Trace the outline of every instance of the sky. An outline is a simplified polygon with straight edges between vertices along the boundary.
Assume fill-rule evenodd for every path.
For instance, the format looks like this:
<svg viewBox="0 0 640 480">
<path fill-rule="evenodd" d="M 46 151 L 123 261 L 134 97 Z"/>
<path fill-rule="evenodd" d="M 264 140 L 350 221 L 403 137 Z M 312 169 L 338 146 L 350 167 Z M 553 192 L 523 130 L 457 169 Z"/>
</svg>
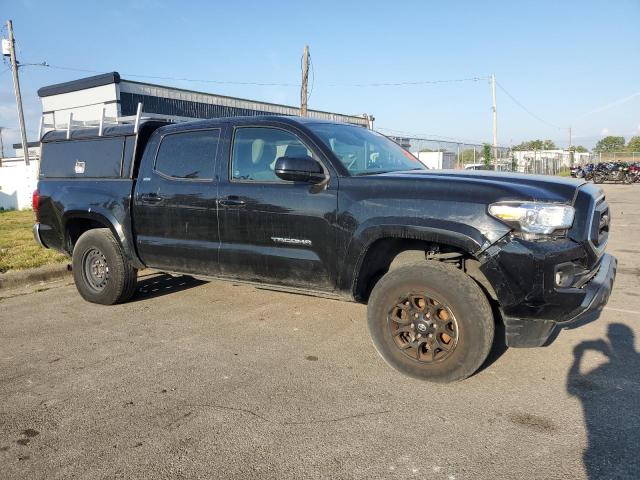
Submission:
<svg viewBox="0 0 640 480">
<path fill-rule="evenodd" d="M 591 148 L 604 135 L 640 136 L 640 0 L 578 1 L 332 1 L 202 1 L 120 0 L 116 2 L 0 0 L 0 21 L 13 20 L 18 60 L 24 64 L 47 62 L 51 67 L 27 66 L 19 68 L 29 140 L 36 140 L 41 107 L 36 90 L 43 86 L 116 70 L 124 78 L 276 103 L 299 105 L 300 64 L 304 44 L 310 45 L 311 64 L 309 108 L 351 114 L 374 114 L 376 128 L 385 133 L 474 142 L 492 142 L 490 74 L 497 75 L 498 144 L 507 146 L 533 139 L 553 139 L 559 147 L 568 145 L 568 127 L 572 127 L 573 143 Z M 5 146 L 20 141 L 11 74 L 7 63 L 0 65 L 0 120 Z"/>
</svg>

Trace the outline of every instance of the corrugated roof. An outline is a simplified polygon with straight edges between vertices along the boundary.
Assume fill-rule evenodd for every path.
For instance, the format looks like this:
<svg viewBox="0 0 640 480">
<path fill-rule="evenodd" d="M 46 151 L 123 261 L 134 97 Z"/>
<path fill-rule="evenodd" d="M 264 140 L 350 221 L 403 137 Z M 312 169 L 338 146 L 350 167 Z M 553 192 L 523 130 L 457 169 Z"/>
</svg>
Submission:
<svg viewBox="0 0 640 480">
<path fill-rule="evenodd" d="M 299 110 L 298 107 L 256 100 L 246 99 L 187 89 L 151 83 L 123 79 L 117 71 L 108 73 L 43 87 L 38 90 L 38 96 L 44 97 L 77 91 L 104 85 L 122 83 L 167 90 L 170 92 L 185 93 L 205 96 L 212 100 L 205 103 L 216 103 L 217 98 L 224 103 L 232 101 L 253 103 L 257 107 L 253 107 L 257 114 L 279 114 L 296 115 Z M 366 125 L 367 120 L 360 115 L 352 115 L 309 109 L 309 115 L 332 120 L 342 116 L 353 120 L 352 123 Z M 162 95 L 157 98 L 167 98 Z M 286 108 L 287 112 L 281 111 Z"/>
</svg>

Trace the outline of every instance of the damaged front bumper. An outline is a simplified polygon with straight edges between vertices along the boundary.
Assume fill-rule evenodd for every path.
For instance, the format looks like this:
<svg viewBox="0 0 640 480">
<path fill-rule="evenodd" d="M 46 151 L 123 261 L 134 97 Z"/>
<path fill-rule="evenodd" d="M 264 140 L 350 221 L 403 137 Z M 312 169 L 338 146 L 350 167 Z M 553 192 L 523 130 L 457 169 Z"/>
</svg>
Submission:
<svg viewBox="0 0 640 480">
<path fill-rule="evenodd" d="M 602 309 L 606 305 L 612 290 L 615 279 L 617 267 L 617 259 L 609 254 L 604 254 L 599 263 L 597 274 L 582 288 L 585 292 L 584 298 L 580 305 L 567 314 L 566 318 L 546 319 L 518 318 L 503 316 L 505 331 L 506 344 L 511 347 L 536 347 L 544 345 L 549 339 L 554 337 L 563 328 L 574 328 L 594 320 L 598 318 Z"/>
<path fill-rule="evenodd" d="M 531 347 L 542 346 L 562 328 L 580 325 L 596 318 L 610 295 L 616 273 L 617 261 L 614 257 L 601 251 L 596 253 L 587 242 L 577 242 L 568 238 L 542 242 L 531 242 L 512 237 L 504 239 L 488 249 L 481 263 L 480 269 L 493 288 L 505 327 L 505 340 L 507 345 L 513 347 Z M 559 268 L 568 265 L 572 267 L 572 272 L 578 272 L 568 285 L 559 285 L 556 279 Z"/>
</svg>

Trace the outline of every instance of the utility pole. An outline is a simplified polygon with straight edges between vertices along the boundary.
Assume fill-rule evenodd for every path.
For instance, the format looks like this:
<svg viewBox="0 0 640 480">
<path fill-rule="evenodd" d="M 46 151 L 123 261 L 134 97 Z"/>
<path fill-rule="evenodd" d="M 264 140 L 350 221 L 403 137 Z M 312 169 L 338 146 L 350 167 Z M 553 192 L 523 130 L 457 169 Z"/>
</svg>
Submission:
<svg viewBox="0 0 640 480">
<path fill-rule="evenodd" d="M 23 110 L 19 80 L 18 69 L 18 63 L 15 52 L 15 42 L 12 21 L 8 19 L 7 24 L 7 28 L 9 36 L 8 49 L 9 47 L 9 54 L 13 76 L 13 81 L 17 107 L 21 134 L 21 139 L 25 162 L 26 165 L 29 165 L 29 154 Z"/>
<path fill-rule="evenodd" d="M 308 96 L 307 92 L 308 80 L 309 58 L 309 49 L 308 45 L 305 45 L 304 49 L 302 67 L 301 97 L 301 105 L 300 112 L 301 116 L 307 116 L 307 104 Z"/>
<path fill-rule="evenodd" d="M 491 74 L 492 96 L 492 122 L 493 142 L 494 160 L 495 162 L 494 169 L 498 171 L 497 150 L 497 118 L 496 95 L 496 81 L 495 74 Z"/>
<path fill-rule="evenodd" d="M 569 142 L 568 146 L 569 158 L 569 163 L 570 163 L 569 167 L 573 166 L 574 159 L 574 155 L 571 149 L 572 149 L 572 127 L 568 127 Z"/>
</svg>

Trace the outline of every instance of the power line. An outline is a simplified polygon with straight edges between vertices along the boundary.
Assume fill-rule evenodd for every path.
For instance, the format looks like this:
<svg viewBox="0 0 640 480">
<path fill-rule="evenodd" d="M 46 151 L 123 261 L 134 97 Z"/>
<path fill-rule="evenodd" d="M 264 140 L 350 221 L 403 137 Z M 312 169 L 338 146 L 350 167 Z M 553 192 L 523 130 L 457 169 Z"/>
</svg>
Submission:
<svg viewBox="0 0 640 480">
<path fill-rule="evenodd" d="M 637 92 L 629 96 L 617 100 L 605 105 L 592 110 L 581 115 L 579 118 L 582 118 L 592 114 L 601 112 L 610 108 L 621 105 L 637 97 L 640 97 L 640 92 Z"/>
<path fill-rule="evenodd" d="M 414 138 L 419 140 L 436 141 L 474 145 L 481 145 L 487 142 L 475 140 L 444 136 L 436 134 L 410 132 L 394 129 L 383 127 L 378 127 L 377 130 L 386 131 L 395 136 L 401 135 L 408 138 Z"/>
<path fill-rule="evenodd" d="M 312 76 L 311 87 L 307 98 L 309 99 L 311 96 L 313 92 L 315 84 L 315 71 L 313 62 L 311 54 L 309 54 L 309 59 L 311 75 Z"/>
<path fill-rule="evenodd" d="M 396 86 L 411 86 L 430 85 L 469 82 L 476 82 L 490 78 L 488 77 L 479 77 L 474 77 L 455 79 L 431 80 L 408 81 L 394 82 L 382 82 L 360 83 L 333 83 L 327 84 L 327 86 L 334 87 L 373 87 Z"/>
<path fill-rule="evenodd" d="M 431 85 L 446 84 L 468 82 L 476 82 L 487 79 L 490 77 L 477 76 L 473 77 L 454 79 L 430 80 L 408 81 L 386 82 L 354 83 L 329 83 L 323 86 L 330 87 L 374 87 L 397 86 L 412 86 Z M 273 86 L 300 87 L 299 83 L 277 82 L 254 82 L 199 79 L 180 77 L 160 76 L 130 73 L 123 72 L 122 76 L 165 80 L 195 82 L 202 83 L 240 85 Z M 48 64 L 47 66 L 54 69 L 99 74 L 105 72 L 96 70 Z M 315 82 L 313 65 L 311 61 L 312 73 L 312 89 Z"/>
<path fill-rule="evenodd" d="M 543 119 L 534 113 L 526 107 L 520 102 L 512 95 L 498 82 L 495 82 L 498 86 L 510 99 L 531 116 L 541 122 L 545 124 L 554 128 L 562 130 L 566 129 L 566 127 L 561 127 L 551 123 Z"/>
</svg>

